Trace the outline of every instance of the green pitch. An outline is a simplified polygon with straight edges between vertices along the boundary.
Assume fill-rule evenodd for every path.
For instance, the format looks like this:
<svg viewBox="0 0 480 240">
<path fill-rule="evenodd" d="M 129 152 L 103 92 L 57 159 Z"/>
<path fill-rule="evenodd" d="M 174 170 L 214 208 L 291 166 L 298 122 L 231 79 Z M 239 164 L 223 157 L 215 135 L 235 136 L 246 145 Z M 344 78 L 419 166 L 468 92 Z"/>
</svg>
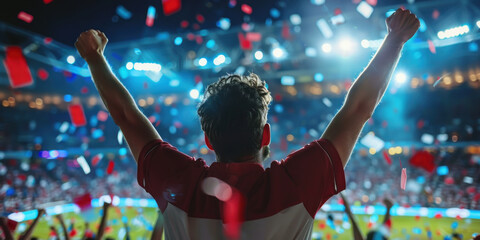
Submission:
<svg viewBox="0 0 480 240">
<path fill-rule="evenodd" d="M 392 234 L 390 239 L 427 239 L 427 227 L 431 230 L 434 239 L 440 239 L 452 233 L 452 222 L 458 222 L 458 226 L 456 232 L 463 234 L 463 239 L 469 240 L 474 233 L 480 233 L 480 219 L 463 219 L 459 220 L 450 218 L 442 218 L 438 219 L 426 218 L 415 219 L 415 217 L 392 217 Z M 139 216 L 137 208 L 121 208 L 129 219 L 130 235 L 132 240 L 141 239 L 150 239 L 152 232 L 147 230 L 145 225 L 133 219 Z M 351 228 L 340 234 L 330 227 L 322 220 L 316 220 L 314 226 L 314 232 L 322 234 L 322 239 L 334 239 L 343 240 L 352 239 L 352 233 Z M 118 239 L 118 234 L 123 225 L 121 212 L 119 208 L 112 207 L 109 211 L 108 218 L 108 228 L 104 238 L 109 237 L 113 239 Z M 68 228 L 72 219 L 77 233 L 72 239 L 81 239 L 85 230 L 84 220 L 77 213 L 65 213 L 63 215 Z M 49 233 L 49 223 L 44 216 L 39 223 L 32 236 L 41 239 L 48 239 Z M 156 209 L 152 208 L 143 208 L 143 216 L 153 227 L 158 216 Z M 368 232 L 367 225 L 368 218 L 364 215 L 357 215 L 357 220 L 364 235 Z M 90 224 L 90 229 L 96 233 L 101 216 L 99 212 L 100 209 L 95 209 L 97 220 Z M 52 218 L 51 222 L 56 227 L 59 234 L 64 235 L 56 218 Z M 420 228 L 421 234 L 414 234 L 414 228 Z M 16 238 L 20 234 L 17 225 Z M 382 215 L 378 222 L 382 221 Z"/>
</svg>

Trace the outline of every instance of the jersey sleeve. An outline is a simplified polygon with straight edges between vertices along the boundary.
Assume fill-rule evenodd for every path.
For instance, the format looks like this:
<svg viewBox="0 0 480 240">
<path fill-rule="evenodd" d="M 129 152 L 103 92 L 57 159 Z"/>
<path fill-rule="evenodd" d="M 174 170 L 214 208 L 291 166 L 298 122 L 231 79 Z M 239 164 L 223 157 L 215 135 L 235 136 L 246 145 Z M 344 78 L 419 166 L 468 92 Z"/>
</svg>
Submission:
<svg viewBox="0 0 480 240">
<path fill-rule="evenodd" d="M 192 190 L 207 167 L 205 162 L 200 159 L 197 160 L 179 151 L 174 147 L 168 143 L 161 140 L 154 140 L 143 147 L 138 162 L 137 178 L 138 184 L 151 194 L 156 201 L 162 211 L 164 211 L 168 202 L 180 207 L 188 204 L 187 201 L 192 198 L 193 191 Z"/>
<path fill-rule="evenodd" d="M 306 208 L 310 215 L 314 216 L 320 207 L 332 196 L 344 190 L 346 186 L 343 166 L 338 153 L 332 143 L 325 139 L 322 139 L 312 142 L 301 149 L 290 154 L 281 164 L 284 168 L 287 174 L 295 184 Z"/>
</svg>

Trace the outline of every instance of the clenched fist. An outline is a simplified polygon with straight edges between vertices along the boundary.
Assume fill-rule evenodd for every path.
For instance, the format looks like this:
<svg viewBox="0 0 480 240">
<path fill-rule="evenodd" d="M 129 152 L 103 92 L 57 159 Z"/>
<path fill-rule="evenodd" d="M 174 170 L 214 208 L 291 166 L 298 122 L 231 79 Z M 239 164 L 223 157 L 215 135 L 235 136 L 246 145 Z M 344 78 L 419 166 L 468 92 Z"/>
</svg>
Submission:
<svg viewBox="0 0 480 240">
<path fill-rule="evenodd" d="M 399 8 L 391 16 L 386 19 L 387 28 L 389 35 L 393 35 L 396 39 L 404 43 L 410 39 L 416 32 L 419 29 L 420 23 L 416 16 L 408 10 L 404 10 Z"/>
<path fill-rule="evenodd" d="M 87 62 L 95 57 L 102 56 L 106 45 L 108 40 L 104 33 L 98 30 L 91 29 L 80 34 L 75 43 L 75 46 L 82 58 L 84 58 Z"/>
</svg>

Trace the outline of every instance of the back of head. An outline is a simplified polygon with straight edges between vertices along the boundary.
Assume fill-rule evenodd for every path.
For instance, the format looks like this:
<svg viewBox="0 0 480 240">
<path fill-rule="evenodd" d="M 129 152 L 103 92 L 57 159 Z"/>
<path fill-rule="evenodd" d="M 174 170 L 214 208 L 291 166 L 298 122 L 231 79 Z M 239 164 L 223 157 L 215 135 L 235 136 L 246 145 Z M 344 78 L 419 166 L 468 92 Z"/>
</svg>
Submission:
<svg viewBox="0 0 480 240">
<path fill-rule="evenodd" d="M 243 76 L 234 74 L 221 77 L 218 81 L 211 84 L 207 87 L 203 100 L 199 106 L 198 111 L 202 128 L 216 153 L 218 160 L 222 162 L 241 162 L 243 157 L 251 156 L 257 154 L 261 147 L 263 128 L 267 120 L 268 106 L 271 101 L 271 97 L 270 92 L 266 89 L 265 84 L 257 75 L 252 73 L 248 76 Z"/>
</svg>

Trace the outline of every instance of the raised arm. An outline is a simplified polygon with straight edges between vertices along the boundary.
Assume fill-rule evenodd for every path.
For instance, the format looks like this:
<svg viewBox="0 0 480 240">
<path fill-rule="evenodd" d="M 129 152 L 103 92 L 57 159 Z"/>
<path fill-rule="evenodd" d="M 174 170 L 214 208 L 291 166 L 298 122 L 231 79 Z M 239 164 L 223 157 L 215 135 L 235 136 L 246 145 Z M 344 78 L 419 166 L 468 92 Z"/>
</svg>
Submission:
<svg viewBox="0 0 480 240">
<path fill-rule="evenodd" d="M 108 209 L 110 208 L 111 204 L 106 202 L 104 202 L 103 209 L 103 213 L 99 227 L 97 234 L 95 238 L 95 239 L 99 240 L 103 239 L 103 237 L 105 230 L 107 221 L 108 213 Z"/>
<path fill-rule="evenodd" d="M 104 33 L 97 30 L 89 30 L 81 34 L 76 41 L 75 45 L 82 58 L 84 58 L 88 65 L 96 87 L 103 101 L 115 123 L 120 127 L 134 157 L 137 161 L 141 150 L 147 143 L 155 139 L 161 139 L 158 133 L 149 121 L 138 108 L 134 100 L 122 83 L 118 80 L 112 72 L 103 54 L 106 45 L 108 41 Z"/>
<path fill-rule="evenodd" d="M 345 209 L 345 211 L 349 218 L 350 219 L 353 231 L 353 239 L 356 240 L 362 240 L 364 239 L 362 234 L 360 230 L 356 220 L 355 217 L 351 211 L 351 209 L 348 201 L 345 196 L 341 193 L 340 194 L 340 195 L 343 201 Z"/>
<path fill-rule="evenodd" d="M 6 240 L 14 240 L 13 236 L 8 227 L 8 221 L 7 217 L 0 217 L 0 226 L 2 229 L 5 239 Z"/>
<path fill-rule="evenodd" d="M 62 228 L 64 235 L 65 239 L 68 240 L 70 239 L 70 237 L 66 226 L 63 218 L 61 214 L 57 214 L 59 215 L 56 215 L 56 217 L 58 220 Z"/>
<path fill-rule="evenodd" d="M 362 129 L 365 123 L 371 116 L 384 94 L 390 80 L 392 74 L 398 62 L 404 43 L 410 39 L 419 28 L 419 21 L 414 14 L 407 10 L 398 9 L 393 15 L 387 18 L 386 22 L 388 33 L 379 49 L 364 71 L 360 75 L 353 84 L 348 93 L 345 101 L 342 107 L 333 119 L 327 128 L 322 137 L 331 141 L 337 150 L 344 166 L 345 167 Z"/>
<path fill-rule="evenodd" d="M 40 219 L 45 213 L 46 212 L 45 209 L 38 209 L 37 212 L 37 216 L 25 232 L 25 233 L 20 236 L 19 239 L 19 240 L 23 240 L 30 239 L 30 237 L 38 223 Z"/>
</svg>

